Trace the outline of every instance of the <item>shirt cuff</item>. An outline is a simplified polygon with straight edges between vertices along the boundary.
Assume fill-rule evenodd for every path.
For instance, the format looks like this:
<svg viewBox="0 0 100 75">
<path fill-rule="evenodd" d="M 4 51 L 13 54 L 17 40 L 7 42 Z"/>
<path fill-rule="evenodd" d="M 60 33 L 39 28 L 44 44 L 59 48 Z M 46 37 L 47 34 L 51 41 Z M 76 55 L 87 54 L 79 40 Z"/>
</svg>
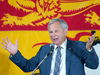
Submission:
<svg viewBox="0 0 100 75">
<path fill-rule="evenodd" d="M 92 47 L 90 50 L 87 51 L 91 52 L 92 51 Z"/>
</svg>

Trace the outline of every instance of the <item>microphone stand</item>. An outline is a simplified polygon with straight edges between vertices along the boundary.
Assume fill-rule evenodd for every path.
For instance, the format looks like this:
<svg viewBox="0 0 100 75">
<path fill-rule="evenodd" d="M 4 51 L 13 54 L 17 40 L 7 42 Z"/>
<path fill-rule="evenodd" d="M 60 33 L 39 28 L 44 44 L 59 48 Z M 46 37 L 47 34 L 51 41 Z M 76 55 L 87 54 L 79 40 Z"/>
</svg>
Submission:
<svg viewBox="0 0 100 75">
<path fill-rule="evenodd" d="M 42 60 L 33 71 L 31 74 L 32 75 L 33 75 L 33 74 L 37 69 L 43 62 L 50 54 L 52 54 L 53 51 L 51 50 Z M 52 46 L 51 45 L 51 47 L 52 47 Z"/>
</svg>

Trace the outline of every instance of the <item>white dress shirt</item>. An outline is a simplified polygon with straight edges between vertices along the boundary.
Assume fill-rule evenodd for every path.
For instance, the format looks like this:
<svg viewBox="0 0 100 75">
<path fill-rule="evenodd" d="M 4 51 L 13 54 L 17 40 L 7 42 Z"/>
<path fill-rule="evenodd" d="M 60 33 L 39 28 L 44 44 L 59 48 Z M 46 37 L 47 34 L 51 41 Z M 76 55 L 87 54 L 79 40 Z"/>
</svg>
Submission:
<svg viewBox="0 0 100 75">
<path fill-rule="evenodd" d="M 66 60 L 65 62 L 66 58 L 66 50 L 67 38 L 64 43 L 61 45 L 60 44 L 61 48 L 61 59 L 60 70 L 60 74 L 58 75 L 66 75 Z M 54 71 L 56 58 L 57 50 L 57 45 L 55 45 L 53 54 L 52 58 L 51 65 L 50 75 L 53 75 Z"/>
</svg>

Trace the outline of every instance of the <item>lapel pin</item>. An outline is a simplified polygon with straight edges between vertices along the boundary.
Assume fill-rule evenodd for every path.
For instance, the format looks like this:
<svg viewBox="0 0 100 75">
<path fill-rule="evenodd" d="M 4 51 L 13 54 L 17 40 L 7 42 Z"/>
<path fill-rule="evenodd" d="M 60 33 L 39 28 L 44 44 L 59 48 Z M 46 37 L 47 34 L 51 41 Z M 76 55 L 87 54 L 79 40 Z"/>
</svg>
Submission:
<svg viewBox="0 0 100 75">
<path fill-rule="evenodd" d="M 69 50 L 71 49 L 70 47 Z"/>
</svg>

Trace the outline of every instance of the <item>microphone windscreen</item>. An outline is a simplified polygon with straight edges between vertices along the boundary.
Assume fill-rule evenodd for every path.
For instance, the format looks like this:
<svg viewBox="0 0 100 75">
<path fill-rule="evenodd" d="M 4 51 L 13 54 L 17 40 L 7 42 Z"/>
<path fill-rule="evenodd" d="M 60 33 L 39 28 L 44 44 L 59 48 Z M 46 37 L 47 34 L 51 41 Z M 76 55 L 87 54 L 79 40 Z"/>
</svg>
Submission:
<svg viewBox="0 0 100 75">
<path fill-rule="evenodd" d="M 51 42 L 50 47 L 55 45 L 52 43 Z"/>
<path fill-rule="evenodd" d="M 52 44 L 54 43 L 50 44 L 50 53 L 52 53 L 54 49 L 54 44 Z"/>
</svg>

